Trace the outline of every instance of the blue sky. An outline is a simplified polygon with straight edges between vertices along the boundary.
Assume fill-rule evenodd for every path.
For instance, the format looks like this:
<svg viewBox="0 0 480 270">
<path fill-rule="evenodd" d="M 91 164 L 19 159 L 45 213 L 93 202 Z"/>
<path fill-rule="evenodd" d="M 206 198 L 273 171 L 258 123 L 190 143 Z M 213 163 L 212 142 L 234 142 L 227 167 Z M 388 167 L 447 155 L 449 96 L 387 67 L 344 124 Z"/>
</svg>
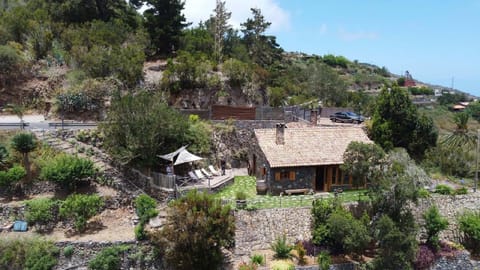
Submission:
<svg viewBox="0 0 480 270">
<path fill-rule="evenodd" d="M 277 42 L 286 50 L 321 55 L 327 54 L 342 55 L 350 59 L 387 67 L 392 73 L 401 74 L 408 70 L 414 78 L 424 82 L 450 87 L 453 79 L 453 87 L 480 97 L 480 0 L 442 0 L 402 1 L 354 0 L 226 0 L 227 10 L 232 12 L 231 24 L 236 27 L 250 15 L 249 7 L 259 7 L 268 21 L 273 22 L 269 32 L 277 37 Z M 209 17 L 215 5 L 215 0 L 186 0 L 185 13 L 187 20 L 196 23 Z"/>
</svg>

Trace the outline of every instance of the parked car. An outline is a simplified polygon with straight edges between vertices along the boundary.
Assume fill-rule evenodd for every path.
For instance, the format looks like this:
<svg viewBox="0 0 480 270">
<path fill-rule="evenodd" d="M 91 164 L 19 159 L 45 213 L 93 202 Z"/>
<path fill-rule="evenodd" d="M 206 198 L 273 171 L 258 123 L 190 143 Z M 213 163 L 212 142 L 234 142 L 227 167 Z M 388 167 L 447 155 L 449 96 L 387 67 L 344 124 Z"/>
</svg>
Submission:
<svg viewBox="0 0 480 270">
<path fill-rule="evenodd" d="M 330 120 L 333 122 L 352 123 L 357 123 L 357 124 L 361 123 L 365 121 L 364 117 L 353 112 L 338 112 L 331 115 L 330 116 Z"/>
</svg>

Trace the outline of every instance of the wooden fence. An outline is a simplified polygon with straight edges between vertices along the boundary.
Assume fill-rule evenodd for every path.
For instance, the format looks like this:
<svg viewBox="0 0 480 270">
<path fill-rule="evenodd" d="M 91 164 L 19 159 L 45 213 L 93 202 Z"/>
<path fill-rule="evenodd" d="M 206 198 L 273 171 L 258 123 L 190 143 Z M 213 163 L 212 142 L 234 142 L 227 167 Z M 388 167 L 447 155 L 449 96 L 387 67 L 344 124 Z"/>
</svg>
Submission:
<svg viewBox="0 0 480 270">
<path fill-rule="evenodd" d="M 156 172 L 152 172 L 151 183 L 152 187 L 161 188 L 171 189 L 175 189 L 175 175 L 168 175 Z"/>
<path fill-rule="evenodd" d="M 211 108 L 212 114 L 211 112 L 211 116 L 212 120 L 224 120 L 228 119 L 245 120 L 255 120 L 256 118 L 256 108 L 254 107 L 227 106 L 224 105 L 213 105 Z"/>
</svg>

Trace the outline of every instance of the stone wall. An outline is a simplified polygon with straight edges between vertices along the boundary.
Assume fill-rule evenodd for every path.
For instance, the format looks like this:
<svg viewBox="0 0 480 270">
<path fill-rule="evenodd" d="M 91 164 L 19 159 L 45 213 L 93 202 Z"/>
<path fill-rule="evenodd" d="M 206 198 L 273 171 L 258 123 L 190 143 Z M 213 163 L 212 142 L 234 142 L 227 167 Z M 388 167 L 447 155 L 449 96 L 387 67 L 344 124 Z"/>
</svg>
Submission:
<svg viewBox="0 0 480 270">
<path fill-rule="evenodd" d="M 251 211 L 235 211 L 235 223 L 236 227 L 235 238 L 235 254 L 239 256 L 250 256 L 251 251 L 265 249 L 270 249 L 270 244 L 274 242 L 276 238 L 286 234 L 288 242 L 293 243 L 299 240 L 306 240 L 311 238 L 311 210 L 308 206 L 303 208 L 288 208 L 266 209 Z"/>
<path fill-rule="evenodd" d="M 0 203 L 0 227 L 2 227 L 8 225 L 12 223 L 16 220 L 23 220 L 25 215 L 25 206 L 19 206 L 1 205 Z"/>
<path fill-rule="evenodd" d="M 480 210 L 480 192 L 475 193 L 471 193 L 464 195 L 458 195 L 454 196 L 435 194 L 431 194 L 430 198 L 425 199 L 421 199 L 416 207 L 413 207 L 413 212 L 419 225 L 424 224 L 423 214 L 430 206 L 435 205 L 438 207 L 440 214 L 448 219 L 449 225 L 447 229 L 441 233 L 440 238 L 443 239 L 458 242 L 459 233 L 457 223 L 457 216 L 468 210 Z"/>
<path fill-rule="evenodd" d="M 121 269 L 164 269 L 161 264 L 161 261 L 156 260 L 152 246 L 146 245 L 135 241 L 121 242 L 71 242 L 68 241 L 64 242 L 58 242 L 54 244 L 60 249 L 57 265 L 53 268 L 54 270 L 67 269 L 85 269 L 89 262 L 102 250 L 109 247 L 120 246 L 127 246 L 130 248 L 127 251 L 120 254 L 121 260 Z M 73 250 L 73 254 L 69 257 L 65 256 L 64 251 L 66 247 L 71 247 Z"/>
<path fill-rule="evenodd" d="M 450 270 L 454 269 L 469 270 L 479 269 L 480 265 L 480 261 L 474 261 L 470 259 L 470 254 L 466 251 L 465 251 L 458 253 L 456 256 L 452 257 L 442 257 L 438 258 L 434 264 L 430 269 L 431 270 Z"/>
<path fill-rule="evenodd" d="M 311 226 L 311 207 L 306 207 L 302 208 L 272 209 L 265 209 L 253 211 L 236 211 L 236 233 L 235 237 L 236 245 L 236 254 L 241 255 L 249 254 L 251 250 L 269 249 L 272 242 L 278 237 L 286 233 L 288 239 L 293 242 L 297 240 L 309 239 L 311 234 L 310 230 Z M 440 214 L 449 220 L 449 228 L 440 234 L 441 239 L 457 242 L 459 234 L 456 220 L 458 215 L 462 213 L 466 210 L 480 210 L 480 192 L 478 193 L 470 193 L 466 195 L 449 196 L 445 195 L 431 194 L 431 197 L 427 199 L 421 199 L 416 207 L 413 207 L 413 212 L 418 224 L 422 225 L 424 222 L 422 215 L 431 205 L 436 205 L 440 212 Z"/>
</svg>

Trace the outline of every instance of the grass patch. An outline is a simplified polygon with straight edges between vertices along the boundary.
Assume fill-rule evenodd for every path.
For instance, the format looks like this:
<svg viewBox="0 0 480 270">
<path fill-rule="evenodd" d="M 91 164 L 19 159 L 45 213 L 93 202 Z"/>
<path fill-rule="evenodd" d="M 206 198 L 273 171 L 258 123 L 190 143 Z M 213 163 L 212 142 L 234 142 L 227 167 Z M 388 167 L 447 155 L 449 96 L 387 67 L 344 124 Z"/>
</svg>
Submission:
<svg viewBox="0 0 480 270">
<path fill-rule="evenodd" d="M 367 194 L 367 190 L 361 189 L 363 190 L 348 190 L 344 191 L 338 195 L 340 199 L 344 202 L 364 201 L 369 201 L 369 198 Z"/>
<path fill-rule="evenodd" d="M 229 204 L 234 209 L 236 206 L 235 198 L 238 191 L 242 191 L 246 194 L 247 204 L 247 209 L 285 208 L 296 207 L 302 207 L 311 206 L 313 201 L 321 196 L 325 199 L 325 195 L 302 195 L 282 196 L 260 195 L 256 195 L 256 181 L 255 177 L 245 176 L 238 176 L 234 178 L 234 183 L 224 188 L 214 195 L 215 198 L 220 199 Z M 339 196 L 343 202 L 351 202 L 361 200 L 368 200 L 368 196 L 366 194 L 366 190 L 353 190 L 351 191 L 345 191 L 339 195 Z M 328 198 L 333 198 L 333 193 L 329 193 Z"/>
</svg>

